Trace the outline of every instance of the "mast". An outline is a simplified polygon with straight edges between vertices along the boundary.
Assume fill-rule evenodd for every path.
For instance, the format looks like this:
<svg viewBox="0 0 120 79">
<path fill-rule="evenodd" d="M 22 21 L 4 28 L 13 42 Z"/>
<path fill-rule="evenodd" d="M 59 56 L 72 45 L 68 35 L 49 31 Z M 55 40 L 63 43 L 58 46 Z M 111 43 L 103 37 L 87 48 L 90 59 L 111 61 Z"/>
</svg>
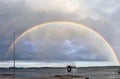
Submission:
<svg viewBox="0 0 120 79">
<path fill-rule="evenodd" d="M 15 31 L 13 34 L 14 41 L 14 45 L 13 56 L 13 79 L 15 79 Z"/>
</svg>

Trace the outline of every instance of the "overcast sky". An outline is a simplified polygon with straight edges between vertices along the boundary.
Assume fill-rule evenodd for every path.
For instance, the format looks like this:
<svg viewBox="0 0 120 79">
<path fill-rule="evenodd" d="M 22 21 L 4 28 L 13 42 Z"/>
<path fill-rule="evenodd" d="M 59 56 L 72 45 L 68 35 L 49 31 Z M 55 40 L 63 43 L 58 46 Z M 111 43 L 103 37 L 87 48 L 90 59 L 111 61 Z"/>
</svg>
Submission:
<svg viewBox="0 0 120 79">
<path fill-rule="evenodd" d="M 13 32 L 16 32 L 16 38 L 23 32 L 31 27 L 42 23 L 54 21 L 71 21 L 76 23 L 80 23 L 85 25 L 96 31 L 104 37 L 112 47 L 116 53 L 120 61 L 120 52 L 119 54 L 120 48 L 120 21 L 119 23 L 120 17 L 119 15 L 120 11 L 120 1 L 118 0 L 51 0 L 4 0 L 0 0 L 0 59 L 1 61 L 7 59 L 7 60 L 11 60 L 12 58 L 12 54 L 4 59 L 3 58 L 10 46 L 13 41 Z M 91 45 L 89 49 L 87 49 L 86 49 L 89 44 L 84 44 L 79 43 L 84 41 L 75 41 L 80 38 L 77 37 L 76 32 L 73 33 L 75 34 L 68 39 L 63 39 L 63 37 L 58 38 L 62 40 L 62 44 L 59 40 L 57 43 L 53 44 L 55 42 L 51 41 L 49 42 L 53 43 L 51 45 L 52 47 L 43 45 L 47 43 L 42 42 L 45 43 L 44 44 L 40 44 L 44 47 L 42 49 L 46 50 L 47 51 L 43 51 L 42 50 L 42 55 L 38 55 L 41 54 L 41 53 L 35 52 L 37 50 L 35 46 L 39 43 L 33 42 L 39 39 L 39 41 L 47 39 L 47 40 L 51 39 L 43 36 L 47 35 L 47 32 L 50 31 L 46 28 L 47 29 L 43 29 L 43 32 L 37 32 L 33 34 L 28 34 L 21 39 L 17 44 L 18 48 L 17 49 L 18 53 L 16 54 L 18 60 L 31 60 L 40 59 L 47 60 L 46 55 L 44 52 L 48 52 L 48 51 L 52 52 L 54 51 L 49 49 L 54 48 L 55 51 L 58 51 L 58 53 L 52 53 L 52 55 L 54 55 L 51 60 L 64 60 L 68 59 L 64 52 L 68 51 L 67 52 L 73 51 L 76 53 L 74 54 L 75 55 L 69 54 L 73 56 L 72 58 L 68 58 L 69 60 L 82 61 L 106 61 L 110 58 L 107 56 L 108 59 L 105 58 L 105 55 L 99 53 L 94 57 L 89 58 L 90 53 L 88 53 L 89 50 L 93 50 L 91 53 L 97 52 L 101 52 L 100 49 L 96 49 L 96 47 Z M 58 34 L 64 32 L 65 32 L 66 36 L 72 35 L 71 34 L 71 30 L 69 30 L 65 28 L 65 29 L 60 31 Z M 54 35 L 54 33 L 59 29 L 55 28 L 51 30 L 54 32 L 48 32 L 52 35 Z M 77 58 L 76 57 L 77 55 L 83 55 Z M 102 58 L 98 58 L 99 55 L 104 57 Z M 96 38 L 92 40 L 98 40 L 98 37 L 96 37 Z M 44 39 L 37 38 L 38 36 L 43 38 Z M 76 39 L 71 38 L 76 36 Z M 22 44 L 28 44 L 23 47 L 24 45 Z M 30 40 L 28 36 L 32 36 L 30 38 Z M 24 53 L 28 52 L 32 54 Z M 35 53 L 36 57 L 33 57 Z M 60 51 L 60 50 L 64 50 L 65 51 Z M 39 27 L 39 31 L 41 30 Z M 31 51 L 27 51 L 31 49 Z M 63 52 L 62 54 L 59 52 Z M 88 38 L 91 39 L 92 37 Z M 12 49 L 11 51 L 8 52 L 12 52 Z M 68 32 L 65 31 L 68 30 Z M 93 34 L 89 35 L 92 36 L 92 35 Z M 92 43 L 89 41 L 88 41 L 88 42 Z M 64 45 L 68 44 L 67 45 L 67 46 Z M 90 56 L 94 56 L 92 55 L 90 55 Z M 36 37 L 34 36 L 37 35 Z M 85 37 L 84 40 L 86 39 Z M 88 57 L 83 57 L 86 56 Z"/>
</svg>

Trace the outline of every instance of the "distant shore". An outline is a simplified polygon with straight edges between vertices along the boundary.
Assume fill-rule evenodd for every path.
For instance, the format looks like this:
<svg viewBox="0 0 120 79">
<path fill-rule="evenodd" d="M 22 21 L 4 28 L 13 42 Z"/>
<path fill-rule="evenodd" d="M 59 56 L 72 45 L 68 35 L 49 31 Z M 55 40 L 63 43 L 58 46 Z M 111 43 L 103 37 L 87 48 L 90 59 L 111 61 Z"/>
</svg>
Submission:
<svg viewBox="0 0 120 79">
<path fill-rule="evenodd" d="M 55 69 L 53 68 L 58 69 L 62 69 L 67 67 L 15 67 L 16 70 L 17 69 L 48 69 L 46 68 L 51 69 Z M 79 68 L 120 68 L 120 66 L 91 66 L 89 67 L 76 67 Z M 13 69 L 14 67 L 10 67 L 8 68 L 4 67 L 0 67 L 0 69 Z"/>
</svg>

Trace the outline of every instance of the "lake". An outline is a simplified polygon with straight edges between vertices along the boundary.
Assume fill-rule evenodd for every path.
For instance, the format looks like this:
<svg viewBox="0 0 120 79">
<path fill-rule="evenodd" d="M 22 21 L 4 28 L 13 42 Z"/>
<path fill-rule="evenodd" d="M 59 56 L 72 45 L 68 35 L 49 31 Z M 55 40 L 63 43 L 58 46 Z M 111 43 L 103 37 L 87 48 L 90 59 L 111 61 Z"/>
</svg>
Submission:
<svg viewBox="0 0 120 79">
<path fill-rule="evenodd" d="M 80 67 L 82 68 L 77 68 L 77 72 L 76 70 L 75 74 L 88 76 L 89 78 L 90 79 L 120 79 L 120 76 L 116 71 L 120 69 L 119 67 Z M 55 75 L 62 75 L 73 74 L 71 73 L 67 73 L 65 68 L 19 68 L 21 69 L 16 69 L 16 78 L 36 78 L 47 77 Z M 13 73 L 13 69 L 2 69 L 1 67 L 0 72 L 0 74 L 11 74 Z M 0 78 L 3 78 L 3 76 L 0 76 Z"/>
</svg>

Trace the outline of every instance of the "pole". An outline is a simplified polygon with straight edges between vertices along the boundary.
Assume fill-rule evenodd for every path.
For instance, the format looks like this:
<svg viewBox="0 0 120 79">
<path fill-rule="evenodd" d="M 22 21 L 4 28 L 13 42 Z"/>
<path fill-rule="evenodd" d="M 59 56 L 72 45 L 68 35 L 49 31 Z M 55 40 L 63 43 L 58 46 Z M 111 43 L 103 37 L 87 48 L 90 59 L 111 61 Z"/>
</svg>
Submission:
<svg viewBox="0 0 120 79">
<path fill-rule="evenodd" d="M 14 62 L 13 66 L 13 70 L 14 74 L 13 75 L 13 79 L 15 79 L 15 32 L 13 33 L 14 39 L 14 45 L 13 56 L 13 58 L 14 56 L 13 61 L 14 59 L 13 64 Z"/>
</svg>

